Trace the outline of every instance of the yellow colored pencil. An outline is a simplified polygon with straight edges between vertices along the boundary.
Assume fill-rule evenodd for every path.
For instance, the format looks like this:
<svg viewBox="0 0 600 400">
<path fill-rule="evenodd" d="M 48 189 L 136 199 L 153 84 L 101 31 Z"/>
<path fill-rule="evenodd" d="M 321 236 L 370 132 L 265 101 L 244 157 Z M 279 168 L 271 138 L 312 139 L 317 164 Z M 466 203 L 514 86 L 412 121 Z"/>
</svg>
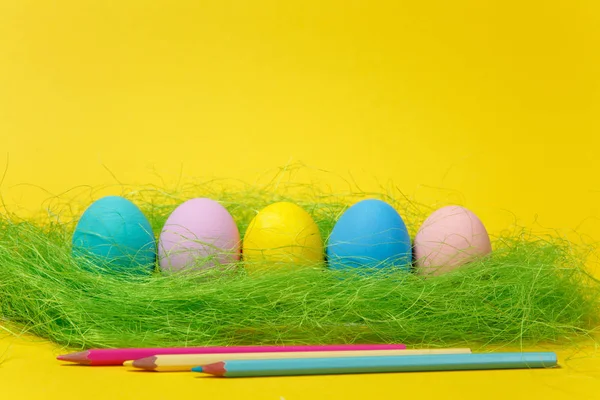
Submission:
<svg viewBox="0 0 600 400">
<path fill-rule="evenodd" d="M 450 348 L 446 349 L 420 349 L 348 351 L 290 352 L 252 353 L 203 354 L 160 355 L 142 358 L 126 364 L 137 369 L 156 372 L 183 372 L 190 371 L 193 367 L 205 365 L 220 361 L 233 360 L 250 360 L 273 359 L 298 358 L 348 357 L 371 356 L 392 356 L 438 354 L 466 354 L 471 353 L 471 349 L 467 348 Z"/>
</svg>

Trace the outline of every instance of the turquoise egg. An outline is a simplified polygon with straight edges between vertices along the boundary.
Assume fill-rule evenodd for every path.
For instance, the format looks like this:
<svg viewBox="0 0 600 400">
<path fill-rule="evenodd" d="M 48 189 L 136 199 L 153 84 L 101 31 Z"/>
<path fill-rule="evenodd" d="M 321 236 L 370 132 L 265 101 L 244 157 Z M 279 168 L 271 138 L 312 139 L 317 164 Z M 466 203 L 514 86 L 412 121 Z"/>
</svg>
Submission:
<svg viewBox="0 0 600 400">
<path fill-rule="evenodd" d="M 336 270 L 352 268 L 372 269 L 379 270 L 386 268 L 398 268 L 409 271 L 412 265 L 412 250 L 410 237 L 406 226 L 401 216 L 391 205 L 383 201 L 375 199 L 366 199 L 358 202 L 346 210 L 336 223 L 329 237 L 326 251 L 329 268 Z"/>
<path fill-rule="evenodd" d="M 87 208 L 79 220 L 72 237 L 72 253 L 74 257 L 84 257 L 106 270 L 117 272 L 149 272 L 154 268 L 157 251 L 156 241 L 149 221 L 139 208 L 129 200 L 119 196 L 107 196 L 96 201 Z"/>
</svg>

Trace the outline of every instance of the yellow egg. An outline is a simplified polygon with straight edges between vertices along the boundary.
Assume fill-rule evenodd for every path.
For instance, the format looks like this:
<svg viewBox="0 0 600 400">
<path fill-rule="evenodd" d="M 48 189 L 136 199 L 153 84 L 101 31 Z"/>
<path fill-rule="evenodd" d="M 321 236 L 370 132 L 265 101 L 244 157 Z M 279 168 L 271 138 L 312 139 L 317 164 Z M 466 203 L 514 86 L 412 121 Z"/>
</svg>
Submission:
<svg viewBox="0 0 600 400">
<path fill-rule="evenodd" d="M 277 202 L 266 207 L 258 213 L 250 223 L 245 234 L 243 242 L 243 256 L 246 268 L 252 270 L 261 267 L 267 267 L 271 268 L 314 265 L 324 259 L 323 241 L 318 227 L 310 214 L 298 205 L 288 202 Z"/>
</svg>

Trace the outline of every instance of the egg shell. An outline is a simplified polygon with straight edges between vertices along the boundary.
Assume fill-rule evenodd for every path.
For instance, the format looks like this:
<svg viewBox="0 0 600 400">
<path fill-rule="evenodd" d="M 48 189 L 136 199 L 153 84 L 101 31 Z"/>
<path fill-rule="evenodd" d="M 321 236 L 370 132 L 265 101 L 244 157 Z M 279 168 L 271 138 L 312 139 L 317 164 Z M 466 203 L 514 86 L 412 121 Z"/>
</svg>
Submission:
<svg viewBox="0 0 600 400">
<path fill-rule="evenodd" d="M 311 215 L 301 207 L 291 202 L 278 202 L 270 205 L 261 210 L 251 221 L 245 233 L 242 250 L 246 268 L 252 270 L 259 268 L 260 262 L 271 262 L 270 268 L 289 266 L 303 266 L 312 265 L 324 259 L 323 240 L 318 227 Z"/>
<path fill-rule="evenodd" d="M 72 253 L 74 257 L 85 257 L 99 265 L 106 266 L 105 271 L 149 272 L 153 269 L 156 259 L 156 241 L 149 221 L 139 208 L 129 200 L 119 196 L 106 196 L 94 202 L 84 211 L 77 224 L 72 237 Z"/>
<path fill-rule="evenodd" d="M 492 249 L 490 240 L 487 230 L 481 221 L 472 211 L 460 206 L 446 206 L 435 211 L 426 219 L 415 236 L 414 246 L 415 269 L 417 274 L 435 276 L 449 272 L 467 263 L 491 253 Z"/>
<path fill-rule="evenodd" d="M 210 268 L 231 263 L 240 260 L 240 234 L 235 221 L 226 208 L 216 201 L 206 198 L 195 198 L 187 201 L 178 206 L 169 216 L 160 234 L 158 247 L 160 268 L 164 271 L 179 271 L 185 269 Z"/>
<path fill-rule="evenodd" d="M 327 248 L 328 265 L 331 269 L 360 268 L 380 268 L 391 267 L 409 270 L 411 266 L 412 258 L 411 240 L 405 224 L 401 216 L 389 203 L 376 199 L 368 199 L 357 202 L 347 209 L 337 221 L 329 237 Z"/>
</svg>

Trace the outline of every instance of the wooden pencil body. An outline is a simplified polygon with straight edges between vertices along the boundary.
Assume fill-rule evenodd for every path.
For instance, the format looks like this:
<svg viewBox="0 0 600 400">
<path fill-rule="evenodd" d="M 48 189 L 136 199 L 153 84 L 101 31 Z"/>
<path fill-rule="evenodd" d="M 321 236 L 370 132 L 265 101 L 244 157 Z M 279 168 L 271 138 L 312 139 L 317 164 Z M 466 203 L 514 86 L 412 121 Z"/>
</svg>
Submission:
<svg viewBox="0 0 600 400">
<path fill-rule="evenodd" d="M 401 356 L 431 354 L 460 354 L 471 353 L 471 350 L 467 348 L 451 348 L 447 349 L 421 349 L 399 350 L 381 350 L 347 351 L 315 352 L 314 351 L 300 352 L 247 353 L 203 354 L 159 355 L 134 361 L 131 365 L 135 368 L 158 372 L 177 372 L 190 371 L 193 367 L 206 365 L 216 362 L 228 360 L 257 360 L 272 359 L 305 358 L 352 357 L 363 356 Z"/>
</svg>

